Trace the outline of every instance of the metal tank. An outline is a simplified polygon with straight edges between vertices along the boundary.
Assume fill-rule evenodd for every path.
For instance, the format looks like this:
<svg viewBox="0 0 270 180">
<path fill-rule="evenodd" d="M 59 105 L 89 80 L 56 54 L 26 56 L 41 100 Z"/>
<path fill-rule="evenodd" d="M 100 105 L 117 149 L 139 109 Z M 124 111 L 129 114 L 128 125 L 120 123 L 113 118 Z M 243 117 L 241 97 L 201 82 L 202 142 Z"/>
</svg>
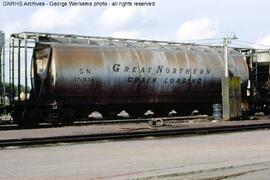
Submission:
<svg viewBox="0 0 270 180">
<path fill-rule="evenodd" d="M 60 100 L 64 103 L 78 103 L 82 102 L 102 105 L 113 104 L 163 103 L 210 103 L 221 102 L 221 78 L 224 71 L 223 52 L 212 48 L 202 48 L 189 46 L 188 48 L 170 49 L 161 49 L 138 47 L 88 46 L 90 45 L 66 44 L 54 44 L 35 49 L 33 59 L 33 73 L 32 77 L 35 94 L 40 98 L 45 97 L 50 97 L 53 99 Z M 240 54 L 231 50 L 229 54 L 229 72 L 231 76 L 241 77 L 243 90 L 245 88 L 248 78 L 248 67 L 244 57 Z"/>
</svg>

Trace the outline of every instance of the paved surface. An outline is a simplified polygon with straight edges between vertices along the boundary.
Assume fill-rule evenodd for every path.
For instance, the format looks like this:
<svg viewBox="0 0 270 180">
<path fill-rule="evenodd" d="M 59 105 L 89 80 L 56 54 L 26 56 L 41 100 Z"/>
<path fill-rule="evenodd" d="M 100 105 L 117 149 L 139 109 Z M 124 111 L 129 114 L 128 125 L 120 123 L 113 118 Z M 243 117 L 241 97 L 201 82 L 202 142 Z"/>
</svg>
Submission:
<svg viewBox="0 0 270 180">
<path fill-rule="evenodd" d="M 223 134 L 218 134 L 187 137 L 164 138 L 160 139 L 152 138 L 148 138 L 130 141 L 100 142 L 80 144 L 67 144 L 55 146 L 38 147 L 15 149 L 4 149 L 0 150 L 0 179 L 106 179 L 131 179 L 135 178 L 158 179 L 202 179 L 215 178 L 220 179 L 224 178 L 231 179 L 269 179 L 270 169 L 270 130 L 255 131 Z"/>
</svg>

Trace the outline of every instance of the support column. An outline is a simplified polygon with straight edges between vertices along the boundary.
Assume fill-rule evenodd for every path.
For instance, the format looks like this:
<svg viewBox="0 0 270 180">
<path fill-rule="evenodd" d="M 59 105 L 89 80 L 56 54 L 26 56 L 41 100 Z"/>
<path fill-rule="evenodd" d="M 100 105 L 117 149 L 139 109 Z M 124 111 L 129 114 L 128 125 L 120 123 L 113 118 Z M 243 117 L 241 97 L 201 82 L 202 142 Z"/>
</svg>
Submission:
<svg viewBox="0 0 270 180">
<path fill-rule="evenodd" d="M 6 98 L 5 100 L 6 96 L 5 98 L 6 94 L 6 89 L 5 84 L 6 86 L 5 81 L 5 66 L 6 62 L 5 64 L 6 59 L 5 54 L 6 56 L 5 51 L 5 45 L 6 47 L 5 39 L 5 35 L 4 37 L 3 48 L 3 52 L 2 67 L 2 74 L 3 74 L 2 76 L 3 80 L 2 78 L 3 87 L 3 91 L 2 89 L 4 101 L 4 106 L 6 103 Z"/>
<path fill-rule="evenodd" d="M 27 90 L 28 89 L 27 86 L 28 86 L 27 79 L 27 71 L 28 73 L 27 68 L 27 63 L 28 65 L 27 61 L 27 57 L 28 59 L 27 54 L 27 47 L 28 49 L 27 44 L 28 46 L 27 42 L 27 38 L 28 38 L 26 34 L 25 35 L 24 39 L 25 37 L 25 91 L 24 89 L 25 93 L 25 100 L 27 100 L 27 93 L 28 95 Z"/>
<path fill-rule="evenodd" d="M 21 41 L 22 40 L 18 39 L 18 84 L 17 82 L 18 86 L 18 101 L 22 100 L 20 99 L 21 87 L 21 83 L 20 80 L 21 82 L 20 78 L 21 70 L 20 72 L 21 68 L 20 66 L 21 56 Z"/>
<path fill-rule="evenodd" d="M 3 78 L 2 75 L 2 60 L 3 62 L 4 57 L 2 52 L 4 52 L 4 42 L 5 38 L 4 37 L 4 32 L 3 34 L 1 30 L 0 33 L 0 103 L 2 106 L 3 102 L 3 96 L 4 98 L 3 91 L 3 87 L 4 85 L 2 79 Z M 3 57 L 3 59 L 1 58 Z"/>
<path fill-rule="evenodd" d="M 14 69 L 14 63 L 15 59 L 14 55 L 15 57 L 14 52 L 14 44 L 15 46 L 14 42 L 14 38 L 12 38 L 12 52 L 11 59 L 12 57 L 11 62 L 11 78 L 12 76 L 11 83 L 11 89 L 12 103 L 14 102 L 15 94 L 15 84 Z"/>
</svg>

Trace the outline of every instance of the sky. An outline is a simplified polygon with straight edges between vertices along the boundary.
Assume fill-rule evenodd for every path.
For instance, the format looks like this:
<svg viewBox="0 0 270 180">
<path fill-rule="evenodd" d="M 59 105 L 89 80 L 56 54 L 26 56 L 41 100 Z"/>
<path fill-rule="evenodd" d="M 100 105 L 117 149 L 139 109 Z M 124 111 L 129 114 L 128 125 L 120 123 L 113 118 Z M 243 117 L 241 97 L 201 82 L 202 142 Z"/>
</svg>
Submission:
<svg viewBox="0 0 270 180">
<path fill-rule="evenodd" d="M 270 47 L 270 22 L 268 19 L 270 14 L 269 10 L 270 4 L 270 0 L 147 0 L 150 2 L 155 2 L 155 7 L 114 7 L 110 6 L 104 7 L 53 7 L 49 6 L 43 7 L 20 7 L 4 6 L 4 0 L 1 0 L 0 9 L 0 30 L 5 31 L 7 35 L 15 32 L 30 31 L 60 33 L 75 34 L 94 36 L 102 36 L 162 40 L 166 40 L 183 42 L 201 39 L 214 39 L 213 43 L 219 41 L 227 34 L 231 35 L 235 34 L 239 39 L 234 42 L 236 45 Z M 35 2 L 61 2 L 54 0 L 31 0 Z M 211 43 L 213 41 L 201 41 L 199 42 Z M 113 2 L 109 0 L 102 0 L 108 3 Z M 72 0 L 79 1 L 83 2 L 83 0 Z M 145 0 L 135 0 L 138 1 L 147 1 Z"/>
</svg>

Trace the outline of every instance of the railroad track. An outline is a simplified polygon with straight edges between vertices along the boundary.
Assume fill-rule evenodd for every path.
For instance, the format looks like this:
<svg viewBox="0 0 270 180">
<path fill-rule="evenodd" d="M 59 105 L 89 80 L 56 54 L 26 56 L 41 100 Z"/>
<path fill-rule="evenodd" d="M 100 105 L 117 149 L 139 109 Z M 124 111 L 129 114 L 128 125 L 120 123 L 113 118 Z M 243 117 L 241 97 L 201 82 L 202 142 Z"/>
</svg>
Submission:
<svg viewBox="0 0 270 180">
<path fill-rule="evenodd" d="M 137 120 L 133 119 L 122 119 L 120 120 L 103 120 L 85 121 L 77 121 L 71 126 L 82 126 L 89 125 L 104 124 L 108 124 L 125 123 L 136 123 L 147 122 L 150 120 L 148 119 L 141 119 Z M 2 123 L 4 124 L 0 124 L 0 131 L 15 130 L 21 130 L 22 128 L 17 125 L 18 124 L 12 123 Z M 48 128 L 52 128 L 57 127 L 56 125 L 52 125 L 48 123 L 43 123 L 38 126 L 31 129 Z M 60 124 L 59 126 L 61 126 Z"/>
<path fill-rule="evenodd" d="M 9 123 L 11 124 L 0 124 L 0 131 L 9 130 L 15 130 L 20 129 L 19 126 L 14 123 L 13 124 Z"/>
<path fill-rule="evenodd" d="M 18 139 L 0 140 L 0 147 L 15 146 L 24 146 L 41 145 L 48 144 L 65 143 L 69 143 L 89 141 L 110 140 L 120 139 L 139 138 L 150 136 L 160 137 L 161 136 L 184 135 L 189 135 L 217 133 L 235 132 L 238 131 L 252 130 L 270 128 L 270 122 L 265 123 L 255 124 L 239 125 L 235 125 L 211 127 L 204 127 L 177 129 L 178 128 L 172 129 L 165 129 L 157 130 L 153 129 L 136 131 L 131 131 L 111 133 L 95 134 L 78 135 L 64 136 L 53 137 L 33 138 Z"/>
<path fill-rule="evenodd" d="M 104 124 L 108 124 L 127 123 L 139 123 L 148 122 L 154 119 L 161 119 L 165 121 L 181 121 L 190 120 L 201 119 L 205 119 L 209 116 L 205 115 L 199 115 L 195 116 L 182 116 L 168 117 L 148 118 L 132 118 L 112 119 L 99 119 L 80 121 L 75 121 L 73 125 L 74 126 L 91 125 Z M 0 123 L 0 131 L 9 130 L 20 130 L 21 128 L 16 124 L 12 121 L 8 121 Z M 56 127 L 52 125 L 47 123 L 43 123 L 34 129 L 43 128 L 49 128 Z"/>
</svg>

